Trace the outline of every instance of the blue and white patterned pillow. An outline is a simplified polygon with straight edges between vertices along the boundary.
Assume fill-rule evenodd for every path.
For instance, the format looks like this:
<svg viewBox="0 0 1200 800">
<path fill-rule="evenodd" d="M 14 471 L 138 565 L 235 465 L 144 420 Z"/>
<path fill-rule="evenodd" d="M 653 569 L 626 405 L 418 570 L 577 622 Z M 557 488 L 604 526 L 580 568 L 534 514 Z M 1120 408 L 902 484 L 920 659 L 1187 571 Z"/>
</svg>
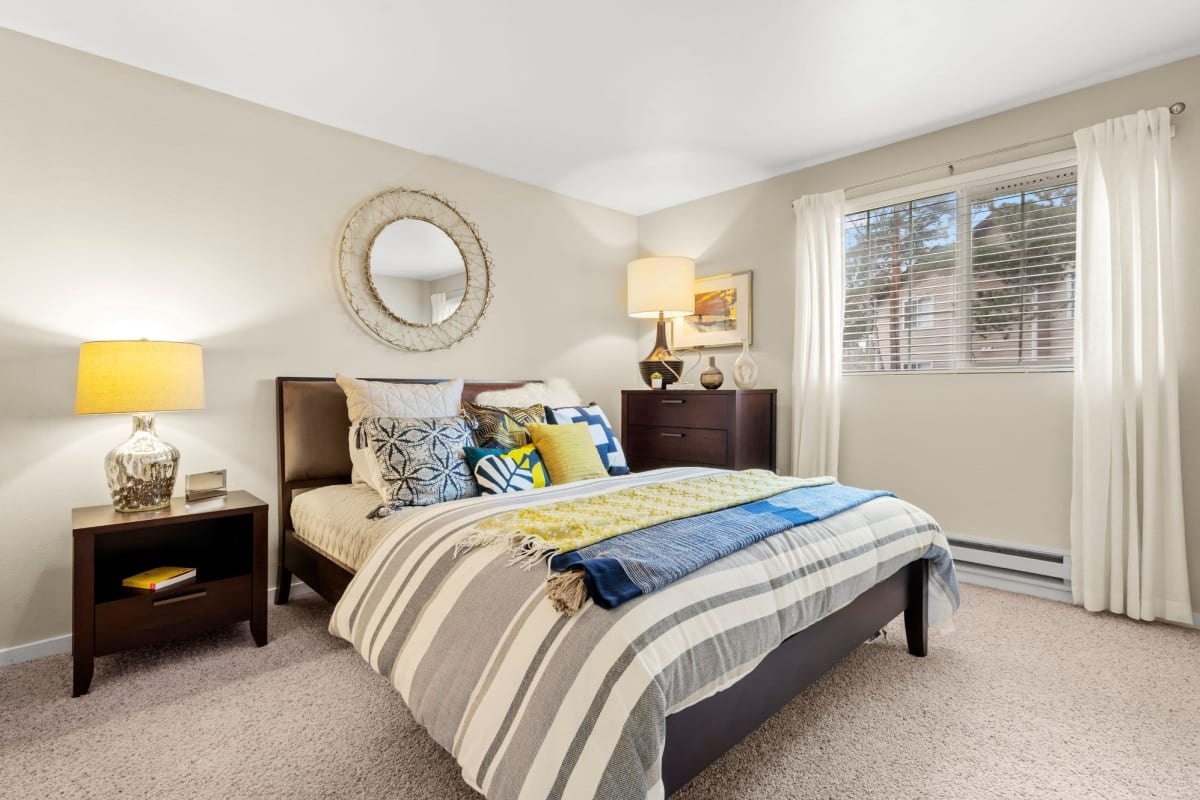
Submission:
<svg viewBox="0 0 1200 800">
<path fill-rule="evenodd" d="M 505 452 L 501 450 L 468 447 L 465 451 L 468 462 L 471 466 L 482 494 L 501 494 L 548 486 L 549 480 L 545 466 L 533 444 Z"/>
<path fill-rule="evenodd" d="M 421 506 L 478 495 L 478 490 L 463 449 L 474 444 L 470 425 L 461 417 L 415 418 L 369 417 L 361 421 L 360 428 L 373 455 L 378 468 L 382 497 L 389 507 Z M 385 507 L 375 511 L 375 516 L 385 516 Z"/>
<path fill-rule="evenodd" d="M 574 407 L 546 408 L 547 420 L 553 424 L 571 424 L 584 421 L 589 427 L 589 432 L 605 467 L 611 476 L 624 475 L 630 473 L 625 455 L 611 425 L 600 407 L 595 405 L 584 407 Z"/>
</svg>

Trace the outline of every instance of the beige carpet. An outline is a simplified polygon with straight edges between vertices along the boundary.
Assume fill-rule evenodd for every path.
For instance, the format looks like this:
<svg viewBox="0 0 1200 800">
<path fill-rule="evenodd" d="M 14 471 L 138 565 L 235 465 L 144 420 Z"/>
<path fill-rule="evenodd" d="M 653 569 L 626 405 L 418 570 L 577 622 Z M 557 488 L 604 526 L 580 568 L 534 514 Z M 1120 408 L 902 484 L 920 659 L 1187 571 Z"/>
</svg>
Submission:
<svg viewBox="0 0 1200 800">
<path fill-rule="evenodd" d="M 967 586 L 953 631 L 936 634 L 927 659 L 910 658 L 894 623 L 888 641 L 863 647 L 680 793 L 680 800 L 819 798 L 1200 798 L 1200 632 L 1088 614 L 1070 606 Z M 329 606 L 309 595 L 271 613 L 271 644 L 257 650 L 243 625 L 198 640 L 99 659 L 91 695 L 69 699 L 69 659 L 64 655 L 0 669 L 0 798 L 478 798 L 461 783 L 455 763 L 415 724 L 395 693 L 346 646 L 324 632 Z"/>
</svg>

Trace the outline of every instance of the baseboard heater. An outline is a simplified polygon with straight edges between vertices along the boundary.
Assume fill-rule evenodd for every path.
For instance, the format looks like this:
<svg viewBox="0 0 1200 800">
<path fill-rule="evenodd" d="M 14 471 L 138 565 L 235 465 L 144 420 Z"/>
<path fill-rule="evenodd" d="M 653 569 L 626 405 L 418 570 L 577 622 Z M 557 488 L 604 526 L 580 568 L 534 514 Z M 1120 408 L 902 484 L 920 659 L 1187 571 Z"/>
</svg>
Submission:
<svg viewBox="0 0 1200 800">
<path fill-rule="evenodd" d="M 978 584 L 1071 603 L 1071 558 L 1068 552 L 1057 549 L 954 534 L 947 534 L 959 578 L 962 582 Z"/>
</svg>

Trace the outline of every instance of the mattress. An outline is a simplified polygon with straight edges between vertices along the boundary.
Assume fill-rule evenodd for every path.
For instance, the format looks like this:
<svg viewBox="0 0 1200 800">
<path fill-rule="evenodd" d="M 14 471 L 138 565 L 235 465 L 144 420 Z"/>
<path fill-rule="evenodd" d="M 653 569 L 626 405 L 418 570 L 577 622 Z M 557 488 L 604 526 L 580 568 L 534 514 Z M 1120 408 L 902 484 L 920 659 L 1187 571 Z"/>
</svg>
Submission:
<svg viewBox="0 0 1200 800">
<path fill-rule="evenodd" d="M 294 496 L 291 509 L 293 528 L 297 538 L 351 572 L 357 572 L 380 540 L 392 527 L 377 520 L 368 520 L 367 515 L 381 504 L 381 498 L 373 488 L 364 484 L 341 484 L 309 490 Z M 415 509 L 405 508 L 393 514 L 391 518 L 399 518 Z"/>
</svg>

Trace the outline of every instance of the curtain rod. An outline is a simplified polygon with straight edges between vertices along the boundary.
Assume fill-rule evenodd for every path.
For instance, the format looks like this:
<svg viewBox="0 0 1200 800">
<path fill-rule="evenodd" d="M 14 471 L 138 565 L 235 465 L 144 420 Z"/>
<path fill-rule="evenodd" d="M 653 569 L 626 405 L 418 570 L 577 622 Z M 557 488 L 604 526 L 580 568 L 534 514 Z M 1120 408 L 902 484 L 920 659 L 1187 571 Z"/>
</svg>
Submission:
<svg viewBox="0 0 1200 800">
<path fill-rule="evenodd" d="M 845 189 L 846 193 L 922 173 L 941 167 L 948 167 L 952 175 L 954 170 L 954 162 L 945 162 L 936 164 L 851 186 Z M 957 161 L 968 161 L 1047 143 L 1073 136 L 1073 132 L 1029 141 L 957 159 Z M 1167 109 L 1172 116 L 1182 115 L 1187 105 L 1183 102 L 1174 102 Z"/>
</svg>

